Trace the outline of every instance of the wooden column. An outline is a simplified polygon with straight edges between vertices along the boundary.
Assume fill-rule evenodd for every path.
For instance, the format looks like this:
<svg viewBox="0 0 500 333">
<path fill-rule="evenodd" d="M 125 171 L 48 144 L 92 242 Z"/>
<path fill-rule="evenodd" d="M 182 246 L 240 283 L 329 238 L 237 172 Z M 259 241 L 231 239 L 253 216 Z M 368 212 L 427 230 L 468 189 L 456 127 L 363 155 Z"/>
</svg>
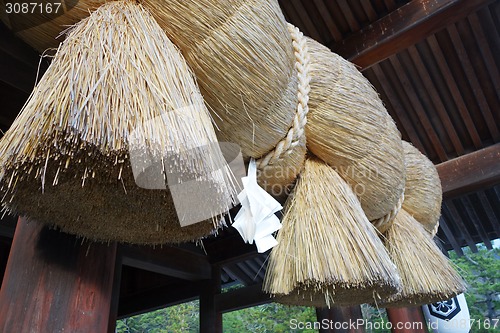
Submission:
<svg viewBox="0 0 500 333">
<path fill-rule="evenodd" d="M 48 229 L 35 222 L 28 222 L 21 218 L 17 226 L 2 286 L 0 290 L 0 332 L 71 332 L 86 333 L 107 332 L 110 312 L 115 266 L 116 244 L 100 244 L 85 242 L 72 236 Z"/>
<path fill-rule="evenodd" d="M 221 292 L 221 267 L 218 265 L 212 265 L 212 279 L 206 281 L 200 295 L 200 333 L 223 333 L 222 317 L 222 313 L 217 305 L 217 297 Z"/>
<path fill-rule="evenodd" d="M 425 321 L 421 308 L 422 307 L 410 307 L 406 308 L 386 308 L 389 319 L 392 324 L 392 333 L 428 333 L 427 327 Z"/>
<path fill-rule="evenodd" d="M 363 319 L 362 311 L 360 306 L 350 306 L 348 307 L 343 307 L 319 308 L 316 309 L 317 321 L 321 323 L 327 319 L 329 323 L 329 329 L 320 329 L 319 333 L 365 333 L 364 325 L 359 325 L 356 323 L 361 323 Z"/>
</svg>

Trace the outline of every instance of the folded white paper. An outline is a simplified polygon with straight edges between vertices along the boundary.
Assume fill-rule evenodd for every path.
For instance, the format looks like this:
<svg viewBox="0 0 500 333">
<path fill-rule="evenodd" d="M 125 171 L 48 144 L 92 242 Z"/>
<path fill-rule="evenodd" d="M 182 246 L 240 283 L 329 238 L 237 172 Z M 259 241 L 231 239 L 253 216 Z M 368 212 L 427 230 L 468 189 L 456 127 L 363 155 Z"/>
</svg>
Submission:
<svg viewBox="0 0 500 333">
<path fill-rule="evenodd" d="M 251 244 L 255 241 L 258 252 L 262 253 L 277 245 L 277 241 L 272 234 L 281 228 L 281 224 L 275 213 L 284 208 L 274 198 L 258 185 L 257 180 L 256 160 L 251 159 L 249 166 L 247 177 L 242 178 L 243 189 L 238 196 L 238 198 L 242 206 L 235 218 L 232 226 L 238 231 L 245 242 Z"/>
</svg>

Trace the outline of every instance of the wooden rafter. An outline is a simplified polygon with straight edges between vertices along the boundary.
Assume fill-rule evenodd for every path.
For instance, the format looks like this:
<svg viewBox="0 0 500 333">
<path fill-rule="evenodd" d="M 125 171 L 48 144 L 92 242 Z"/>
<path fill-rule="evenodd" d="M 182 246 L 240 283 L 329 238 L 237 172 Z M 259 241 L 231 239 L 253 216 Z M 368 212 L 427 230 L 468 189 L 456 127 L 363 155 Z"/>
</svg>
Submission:
<svg viewBox="0 0 500 333">
<path fill-rule="evenodd" d="M 441 181 L 443 190 L 443 194 L 445 198 L 453 197 L 482 188 L 488 187 L 500 183 L 500 144 L 496 144 L 491 146 L 468 154 L 436 165 Z"/>
<path fill-rule="evenodd" d="M 340 42 L 329 45 L 335 52 L 365 69 L 411 46 L 436 32 L 444 27 L 461 19 L 492 2 L 492 0 L 413 0 L 390 14 Z"/>
</svg>

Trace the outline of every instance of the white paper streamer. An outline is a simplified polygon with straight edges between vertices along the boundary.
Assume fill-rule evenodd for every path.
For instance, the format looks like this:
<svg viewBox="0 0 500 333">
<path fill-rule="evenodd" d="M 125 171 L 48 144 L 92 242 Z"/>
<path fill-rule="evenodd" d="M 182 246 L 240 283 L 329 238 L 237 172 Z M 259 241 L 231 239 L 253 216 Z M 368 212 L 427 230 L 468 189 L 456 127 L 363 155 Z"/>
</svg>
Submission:
<svg viewBox="0 0 500 333">
<path fill-rule="evenodd" d="M 245 242 L 251 244 L 255 241 L 258 252 L 262 253 L 270 249 L 278 244 L 276 240 L 272 234 L 281 228 L 281 223 L 275 213 L 284 208 L 274 198 L 258 185 L 257 180 L 257 171 L 255 159 L 251 159 L 248 170 L 248 176 L 242 178 L 243 190 L 238 194 L 238 198 L 242 206 L 235 218 L 232 226 L 238 231 Z"/>
</svg>

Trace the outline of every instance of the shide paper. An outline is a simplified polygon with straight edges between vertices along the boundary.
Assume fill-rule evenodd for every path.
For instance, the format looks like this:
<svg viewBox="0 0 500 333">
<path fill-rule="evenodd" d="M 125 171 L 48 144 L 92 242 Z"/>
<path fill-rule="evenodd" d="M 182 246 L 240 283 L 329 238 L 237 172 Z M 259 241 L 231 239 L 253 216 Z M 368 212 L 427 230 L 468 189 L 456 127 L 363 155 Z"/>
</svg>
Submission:
<svg viewBox="0 0 500 333">
<path fill-rule="evenodd" d="M 250 162 L 247 177 L 242 178 L 243 189 L 238 195 L 238 199 L 242 206 L 235 218 L 232 226 L 238 231 L 245 242 L 251 244 L 255 241 L 256 246 L 259 253 L 262 253 L 279 244 L 272 234 L 281 228 L 281 224 L 279 218 L 274 214 L 284 207 L 262 188 L 257 183 L 256 163 L 253 158 Z"/>
</svg>

